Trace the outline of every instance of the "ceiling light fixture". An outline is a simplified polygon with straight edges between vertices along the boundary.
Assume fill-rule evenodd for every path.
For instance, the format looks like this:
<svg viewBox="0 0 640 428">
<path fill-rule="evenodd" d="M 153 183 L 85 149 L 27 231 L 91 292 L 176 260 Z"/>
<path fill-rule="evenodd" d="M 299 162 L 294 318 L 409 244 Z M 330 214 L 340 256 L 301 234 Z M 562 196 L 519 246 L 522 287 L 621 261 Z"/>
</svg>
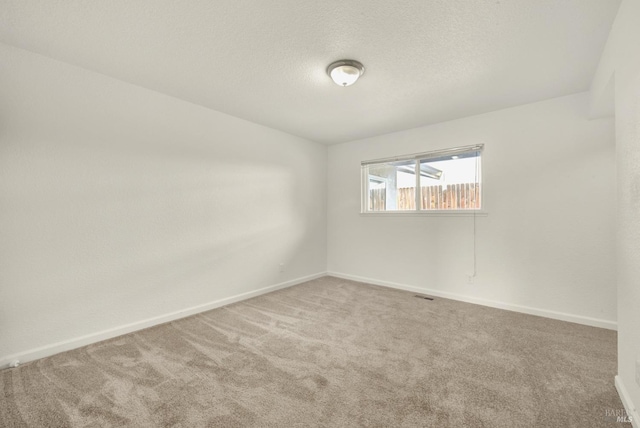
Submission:
<svg viewBox="0 0 640 428">
<path fill-rule="evenodd" d="M 356 82 L 360 76 L 362 76 L 364 72 L 364 67 L 360 62 L 353 60 L 340 60 L 329 65 L 327 69 L 327 73 L 336 84 L 340 86 L 349 86 Z"/>
</svg>

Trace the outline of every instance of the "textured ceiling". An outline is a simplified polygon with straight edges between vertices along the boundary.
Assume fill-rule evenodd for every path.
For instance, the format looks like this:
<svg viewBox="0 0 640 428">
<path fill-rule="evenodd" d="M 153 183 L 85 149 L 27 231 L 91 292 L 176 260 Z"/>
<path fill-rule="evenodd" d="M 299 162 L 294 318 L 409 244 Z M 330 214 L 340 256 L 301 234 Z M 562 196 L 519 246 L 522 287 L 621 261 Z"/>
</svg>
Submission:
<svg viewBox="0 0 640 428">
<path fill-rule="evenodd" d="M 421 0 L 401 1 L 373 0 L 269 0 L 120 0 L 98 1 L 74 0 L 0 0 L 0 41 L 111 76 L 226 113 L 326 144 L 342 142 L 452 119 L 587 90 L 621 0 Z M 358 59 L 366 66 L 365 76 L 354 85 L 346 88 L 337 87 L 324 72 L 330 62 L 346 58 Z"/>
</svg>

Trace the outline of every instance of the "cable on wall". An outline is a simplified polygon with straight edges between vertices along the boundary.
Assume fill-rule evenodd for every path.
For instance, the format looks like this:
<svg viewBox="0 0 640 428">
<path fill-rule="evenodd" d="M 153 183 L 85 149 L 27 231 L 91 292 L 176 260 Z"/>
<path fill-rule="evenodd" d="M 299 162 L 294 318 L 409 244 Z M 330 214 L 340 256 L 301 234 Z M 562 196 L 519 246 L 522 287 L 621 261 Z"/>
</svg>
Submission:
<svg viewBox="0 0 640 428">
<path fill-rule="evenodd" d="M 477 274 L 477 213 L 477 209 L 474 209 L 473 214 L 473 273 L 471 278 L 475 278 Z M 478 186 L 480 183 L 480 152 L 478 152 L 476 157 L 475 164 L 475 191 L 477 192 L 476 197 L 476 205 L 477 203 L 477 198 L 479 198 L 482 193 Z M 481 203 L 485 203 L 482 200 Z"/>
</svg>

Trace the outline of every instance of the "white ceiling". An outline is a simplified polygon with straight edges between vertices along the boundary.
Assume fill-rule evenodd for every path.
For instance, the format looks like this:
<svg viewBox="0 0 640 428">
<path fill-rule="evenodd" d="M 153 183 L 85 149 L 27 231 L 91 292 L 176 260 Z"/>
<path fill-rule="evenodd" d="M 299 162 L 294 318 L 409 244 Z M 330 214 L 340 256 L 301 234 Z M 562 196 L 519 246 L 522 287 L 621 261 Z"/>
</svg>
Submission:
<svg viewBox="0 0 640 428">
<path fill-rule="evenodd" d="M 309 0 L 120 0 L 98 1 L 74 0 L 0 0 L 0 41 L 105 74 L 229 114 L 327 144 L 337 143 L 429 124 L 587 90 L 621 0 Z M 351 87 L 340 88 L 324 72 L 330 62 L 344 58 L 360 60 L 367 69 L 362 79 Z"/>
</svg>

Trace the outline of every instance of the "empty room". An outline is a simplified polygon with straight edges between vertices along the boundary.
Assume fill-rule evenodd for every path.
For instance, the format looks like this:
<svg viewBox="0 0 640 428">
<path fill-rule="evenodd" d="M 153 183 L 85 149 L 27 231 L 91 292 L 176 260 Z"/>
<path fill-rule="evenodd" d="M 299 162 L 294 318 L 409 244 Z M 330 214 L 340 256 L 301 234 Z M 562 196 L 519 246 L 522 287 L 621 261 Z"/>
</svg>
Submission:
<svg viewBox="0 0 640 428">
<path fill-rule="evenodd" d="M 640 427 L 640 0 L 540 0 L 168 1 L 0 0 L 0 427 Z"/>
</svg>

